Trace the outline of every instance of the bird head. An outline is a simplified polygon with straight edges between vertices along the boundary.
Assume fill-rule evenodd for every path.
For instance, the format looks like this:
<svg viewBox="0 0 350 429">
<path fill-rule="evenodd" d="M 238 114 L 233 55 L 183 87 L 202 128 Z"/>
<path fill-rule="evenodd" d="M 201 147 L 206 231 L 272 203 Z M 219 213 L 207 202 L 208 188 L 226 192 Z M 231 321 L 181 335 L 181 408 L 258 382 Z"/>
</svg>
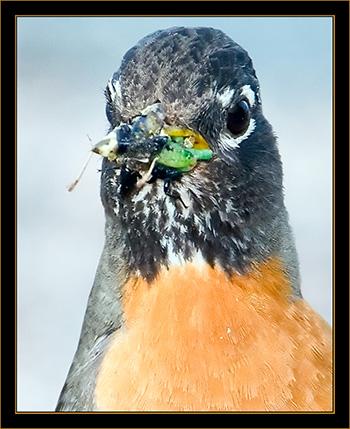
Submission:
<svg viewBox="0 0 350 429">
<path fill-rule="evenodd" d="M 297 268 L 290 274 L 297 290 L 298 277 L 297 264 L 291 264 L 296 258 L 294 246 L 289 245 L 291 234 L 283 201 L 282 166 L 273 130 L 263 115 L 259 84 L 251 59 L 246 51 L 222 32 L 211 28 L 191 28 L 178 27 L 156 32 L 144 38 L 125 54 L 120 67 L 106 86 L 106 114 L 111 126 L 108 134 L 93 150 L 103 156 L 101 194 L 107 218 L 106 240 L 111 247 L 121 246 L 123 260 L 137 273 L 152 282 L 161 267 L 192 261 L 218 265 L 229 274 L 248 271 L 254 263 L 276 255 Z"/>
</svg>

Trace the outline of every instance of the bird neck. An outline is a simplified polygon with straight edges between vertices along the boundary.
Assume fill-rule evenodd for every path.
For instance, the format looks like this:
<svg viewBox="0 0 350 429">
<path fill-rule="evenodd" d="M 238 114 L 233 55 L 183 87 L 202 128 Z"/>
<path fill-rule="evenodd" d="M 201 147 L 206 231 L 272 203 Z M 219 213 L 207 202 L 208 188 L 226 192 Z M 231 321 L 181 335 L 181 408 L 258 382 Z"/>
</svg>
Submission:
<svg viewBox="0 0 350 429">
<path fill-rule="evenodd" d="M 118 234 L 117 242 L 123 246 L 123 257 L 128 267 L 128 271 L 141 277 L 152 283 L 161 269 L 184 265 L 190 262 L 196 264 L 204 262 L 210 266 L 219 265 L 228 276 L 237 273 L 242 274 L 251 268 L 252 264 L 261 262 L 274 255 L 279 241 L 279 212 L 275 207 L 270 208 L 270 213 L 255 212 L 236 204 L 234 195 L 231 199 L 213 196 L 205 197 L 198 187 L 194 192 L 192 186 L 173 186 L 173 192 L 178 198 L 165 194 L 163 189 L 164 181 L 152 184 L 146 184 L 139 192 L 125 200 L 119 199 L 110 223 L 115 230 L 106 235 L 113 241 Z"/>
</svg>

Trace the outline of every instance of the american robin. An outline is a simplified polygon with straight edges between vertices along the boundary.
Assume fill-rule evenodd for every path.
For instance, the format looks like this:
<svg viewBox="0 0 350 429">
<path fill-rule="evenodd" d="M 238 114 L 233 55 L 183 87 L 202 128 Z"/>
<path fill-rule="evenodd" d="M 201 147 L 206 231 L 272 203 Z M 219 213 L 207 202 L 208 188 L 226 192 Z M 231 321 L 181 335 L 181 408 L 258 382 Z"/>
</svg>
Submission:
<svg viewBox="0 0 350 429">
<path fill-rule="evenodd" d="M 272 127 L 263 115 L 259 84 L 252 62 L 246 51 L 222 32 L 211 28 L 175 28 L 154 32 L 142 40 L 125 54 L 120 69 L 113 76 L 106 88 L 107 116 L 111 125 L 109 133 L 93 150 L 103 156 L 101 175 L 101 196 L 106 216 L 105 245 L 89 299 L 79 344 L 57 406 L 57 411 L 332 411 L 332 349 L 331 328 L 304 300 L 301 293 L 297 253 L 284 202 L 281 161 Z"/>
</svg>

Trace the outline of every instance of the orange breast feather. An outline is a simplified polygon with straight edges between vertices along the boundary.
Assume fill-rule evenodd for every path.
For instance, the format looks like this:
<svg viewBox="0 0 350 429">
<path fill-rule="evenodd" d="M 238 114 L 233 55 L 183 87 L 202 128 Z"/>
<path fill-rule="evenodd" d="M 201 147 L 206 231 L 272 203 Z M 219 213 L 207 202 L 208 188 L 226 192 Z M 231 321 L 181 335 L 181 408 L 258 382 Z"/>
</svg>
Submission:
<svg viewBox="0 0 350 429">
<path fill-rule="evenodd" d="M 285 277 L 282 264 L 275 259 L 256 267 L 248 276 L 235 275 L 229 280 L 222 271 L 208 267 L 197 267 L 191 264 L 162 271 L 154 283 L 150 285 L 138 278 L 131 278 L 125 287 L 123 299 L 125 315 L 125 326 L 115 334 L 110 347 L 103 360 L 97 380 L 95 395 L 99 410 L 122 411 L 236 411 L 309 411 L 332 410 L 331 330 L 328 324 L 303 300 L 290 302 L 290 287 Z"/>
</svg>

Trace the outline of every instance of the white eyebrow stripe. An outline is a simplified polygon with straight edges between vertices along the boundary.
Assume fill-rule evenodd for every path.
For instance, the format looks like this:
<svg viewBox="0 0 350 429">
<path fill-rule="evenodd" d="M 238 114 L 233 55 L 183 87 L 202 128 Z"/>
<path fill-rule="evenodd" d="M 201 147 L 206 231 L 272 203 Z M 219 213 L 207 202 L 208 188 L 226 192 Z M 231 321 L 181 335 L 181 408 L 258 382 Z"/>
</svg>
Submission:
<svg viewBox="0 0 350 429">
<path fill-rule="evenodd" d="M 115 81 L 111 80 L 109 80 L 107 84 L 113 101 L 116 96 L 120 101 L 122 100 L 121 87 L 119 80 Z"/>
<path fill-rule="evenodd" d="M 229 106 L 233 96 L 235 92 L 236 91 L 232 88 L 226 87 L 228 88 L 226 88 L 218 93 L 217 93 L 216 97 L 217 99 L 222 105 L 225 108 Z"/>
<path fill-rule="evenodd" d="M 122 97 L 121 89 L 121 85 L 118 79 L 117 81 L 113 82 L 113 86 L 114 86 L 117 97 L 121 99 Z"/>
<path fill-rule="evenodd" d="M 251 107 L 253 107 L 255 103 L 255 94 L 253 90 L 251 89 L 250 85 L 244 85 L 241 89 L 241 95 L 245 97 L 248 101 Z"/>
</svg>

